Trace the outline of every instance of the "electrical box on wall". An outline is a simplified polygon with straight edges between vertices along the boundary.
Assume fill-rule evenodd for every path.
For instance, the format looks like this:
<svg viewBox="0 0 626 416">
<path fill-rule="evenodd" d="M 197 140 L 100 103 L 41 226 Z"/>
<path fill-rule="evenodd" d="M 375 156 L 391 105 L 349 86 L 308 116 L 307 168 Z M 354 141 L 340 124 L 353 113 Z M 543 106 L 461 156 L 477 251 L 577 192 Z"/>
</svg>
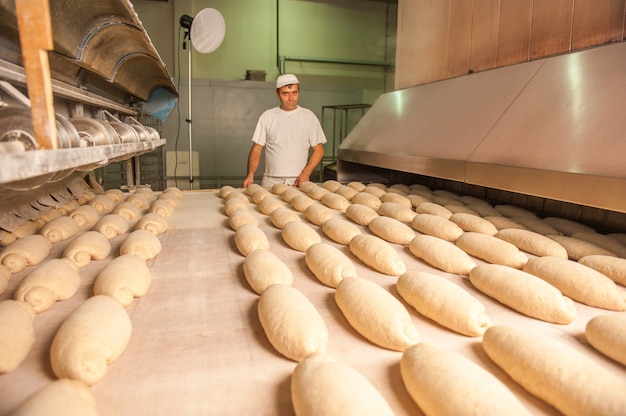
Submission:
<svg viewBox="0 0 626 416">
<path fill-rule="evenodd" d="M 191 152 L 192 156 L 190 164 L 190 155 L 188 151 L 166 151 L 166 164 L 167 186 L 175 186 L 182 190 L 200 189 L 199 172 L 199 154 L 196 150 Z M 194 180 L 191 184 L 189 180 L 190 174 L 190 165 L 193 172 L 193 176 Z"/>
</svg>

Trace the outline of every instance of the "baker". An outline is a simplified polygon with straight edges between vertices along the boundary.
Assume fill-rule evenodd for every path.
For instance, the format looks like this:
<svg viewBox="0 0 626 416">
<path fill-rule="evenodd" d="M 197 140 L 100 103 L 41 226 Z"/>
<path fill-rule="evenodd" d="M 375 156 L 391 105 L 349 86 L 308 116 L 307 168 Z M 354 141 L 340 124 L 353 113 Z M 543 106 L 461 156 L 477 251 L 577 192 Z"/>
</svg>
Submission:
<svg viewBox="0 0 626 416">
<path fill-rule="evenodd" d="M 263 112 L 258 121 L 252 139 L 253 144 L 248 157 L 247 170 L 247 175 L 243 182 L 244 188 L 254 182 L 254 175 L 260 164 L 261 156 L 264 152 L 265 166 L 261 185 L 267 188 L 279 183 L 297 186 L 302 183 L 309 180 L 311 175 L 323 157 L 326 138 L 319 121 L 312 111 L 298 105 L 299 93 L 299 82 L 296 76 L 292 74 L 283 74 L 276 79 L 276 94 L 281 104 Z M 309 148 L 313 149 L 309 157 Z"/>
</svg>

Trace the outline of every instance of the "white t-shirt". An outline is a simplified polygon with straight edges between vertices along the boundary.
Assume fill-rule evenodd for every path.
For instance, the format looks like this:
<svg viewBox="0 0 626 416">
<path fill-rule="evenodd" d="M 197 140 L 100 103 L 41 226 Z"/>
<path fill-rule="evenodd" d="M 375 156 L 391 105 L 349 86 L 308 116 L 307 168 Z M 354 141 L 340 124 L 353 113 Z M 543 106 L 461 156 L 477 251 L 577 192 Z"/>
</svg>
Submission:
<svg viewBox="0 0 626 416">
<path fill-rule="evenodd" d="M 253 142 L 265 147 L 265 176 L 288 177 L 297 177 L 306 165 L 308 158 L 308 148 L 320 144 L 326 143 L 326 138 L 319 121 L 314 113 L 310 110 L 299 106 L 293 111 L 284 111 L 278 106 L 265 111 L 259 118 L 252 140 Z"/>
</svg>

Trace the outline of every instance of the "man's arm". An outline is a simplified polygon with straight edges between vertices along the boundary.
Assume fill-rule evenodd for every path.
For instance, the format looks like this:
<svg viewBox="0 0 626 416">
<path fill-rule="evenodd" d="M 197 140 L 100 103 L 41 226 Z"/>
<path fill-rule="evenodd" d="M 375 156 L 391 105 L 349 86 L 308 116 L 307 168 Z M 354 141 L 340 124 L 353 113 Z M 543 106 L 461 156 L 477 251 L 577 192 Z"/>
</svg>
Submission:
<svg viewBox="0 0 626 416">
<path fill-rule="evenodd" d="M 261 154 L 264 147 L 256 143 L 253 143 L 248 157 L 247 170 L 247 175 L 243 182 L 243 187 L 245 188 L 250 184 L 254 183 L 254 175 L 260 164 Z"/>
<path fill-rule="evenodd" d="M 321 161 L 324 155 L 324 148 L 322 143 L 313 146 L 312 153 L 306 165 L 298 177 L 293 186 L 298 186 L 302 183 L 310 180 L 310 176 Z"/>
</svg>

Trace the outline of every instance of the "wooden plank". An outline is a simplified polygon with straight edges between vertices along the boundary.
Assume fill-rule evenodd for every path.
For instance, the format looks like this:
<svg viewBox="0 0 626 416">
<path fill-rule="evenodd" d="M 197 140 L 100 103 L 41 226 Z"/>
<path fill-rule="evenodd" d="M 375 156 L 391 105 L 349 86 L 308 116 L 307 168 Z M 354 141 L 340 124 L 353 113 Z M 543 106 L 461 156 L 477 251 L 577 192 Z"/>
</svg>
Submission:
<svg viewBox="0 0 626 416">
<path fill-rule="evenodd" d="M 448 32 L 447 65 L 446 78 L 467 74 L 469 69 L 472 23 L 472 16 L 473 2 L 461 2 L 453 1 L 450 5 L 450 14 Z"/>
<path fill-rule="evenodd" d="M 601 1 L 593 0 L 575 0 L 573 20 L 572 37 L 572 50 L 576 50 L 592 46 L 623 40 L 625 5 L 625 0 L 605 0 Z"/>
<path fill-rule="evenodd" d="M 396 50 L 395 68 L 394 89 L 400 89 L 416 85 L 418 78 L 416 64 L 419 47 L 418 42 L 413 42 L 412 35 L 417 23 L 417 0 L 404 0 L 399 2 L 398 11 Z"/>
<path fill-rule="evenodd" d="M 536 59 L 569 51 L 570 47 L 572 27 L 572 21 L 574 6 L 574 0 L 535 0 L 532 17 L 529 59 Z"/>
<path fill-rule="evenodd" d="M 528 61 L 530 40 L 530 32 L 533 0 L 502 0 L 500 12 L 500 28 L 498 38 L 498 43 L 497 66 L 499 67 Z"/>
<path fill-rule="evenodd" d="M 472 20 L 469 71 L 476 72 L 495 68 L 497 56 L 498 36 L 500 16 L 499 12 L 500 8 L 500 0 L 473 0 Z"/>
<path fill-rule="evenodd" d="M 47 51 L 52 50 L 53 46 L 49 5 L 48 0 L 24 0 L 15 2 L 21 49 L 31 107 L 34 131 L 39 149 L 54 149 L 58 147 L 56 135 L 56 123 Z"/>
</svg>

